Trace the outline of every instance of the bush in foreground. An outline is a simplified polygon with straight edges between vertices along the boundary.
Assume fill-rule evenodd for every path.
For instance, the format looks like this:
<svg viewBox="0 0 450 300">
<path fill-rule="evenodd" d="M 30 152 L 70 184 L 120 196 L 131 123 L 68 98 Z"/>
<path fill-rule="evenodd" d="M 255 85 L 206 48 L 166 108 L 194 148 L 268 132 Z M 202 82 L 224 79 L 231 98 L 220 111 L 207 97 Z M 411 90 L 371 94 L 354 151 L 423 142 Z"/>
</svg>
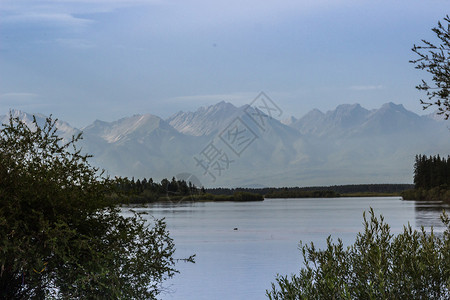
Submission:
<svg viewBox="0 0 450 300">
<path fill-rule="evenodd" d="M 358 234 L 354 244 L 345 249 L 341 240 L 334 244 L 329 236 L 327 240 L 327 247 L 324 251 L 316 249 L 313 243 L 301 246 L 305 267 L 301 269 L 299 275 L 285 276 L 278 276 L 272 285 L 272 289 L 265 292 L 269 299 L 401 299 L 450 299 L 450 220 L 444 212 L 441 218 L 446 227 L 445 233 L 437 235 L 432 231 L 428 234 L 423 228 L 419 231 L 414 230 L 408 225 L 401 234 L 395 236 L 390 233 L 389 225 L 385 223 L 383 217 L 376 218 L 371 208 L 369 221 L 364 214 L 364 231 Z"/>
<path fill-rule="evenodd" d="M 161 284 L 165 279 L 174 275 L 174 245 L 162 220 L 156 220 L 153 227 L 149 227 L 139 215 L 135 214 L 130 217 L 123 217 L 110 196 L 116 183 L 99 175 L 97 170 L 88 164 L 86 155 L 81 155 L 74 145 L 79 137 L 65 143 L 56 134 L 55 121 L 49 118 L 41 128 L 35 119 L 31 129 L 18 119 L 13 119 L 11 115 L 9 124 L 4 125 L 0 132 L 0 299 L 41 299 L 48 298 L 81 299 L 154 299 L 161 290 Z"/>
</svg>

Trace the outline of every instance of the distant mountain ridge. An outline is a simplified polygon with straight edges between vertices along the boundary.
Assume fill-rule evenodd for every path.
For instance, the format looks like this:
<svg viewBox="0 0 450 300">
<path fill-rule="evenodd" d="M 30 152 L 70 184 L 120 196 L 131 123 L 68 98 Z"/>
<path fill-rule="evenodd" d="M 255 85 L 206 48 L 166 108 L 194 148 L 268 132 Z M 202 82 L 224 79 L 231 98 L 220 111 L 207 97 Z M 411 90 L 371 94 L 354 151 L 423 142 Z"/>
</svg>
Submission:
<svg viewBox="0 0 450 300">
<path fill-rule="evenodd" d="M 164 130 L 172 134 L 176 134 L 173 127 L 159 117 L 149 114 L 145 114 L 143 115 L 135 115 L 131 117 L 121 119 L 110 123 L 97 120 L 92 124 L 83 129 L 84 133 L 100 137 L 109 143 L 114 143 L 123 141 L 125 139 L 135 137 L 141 140 L 156 130 Z"/>
<path fill-rule="evenodd" d="M 44 126 L 47 116 L 43 115 L 44 114 L 36 113 L 32 114 L 15 109 L 11 109 L 10 113 L 13 118 L 17 118 L 28 125 L 31 129 L 33 126 L 33 114 L 39 126 Z M 78 129 L 73 127 L 68 123 L 64 121 L 58 119 L 56 123 L 60 136 L 67 140 L 71 139 L 72 136 L 76 135 L 81 131 Z M 0 115 L 0 124 L 5 124 L 9 123 L 9 115 Z"/>
<path fill-rule="evenodd" d="M 303 117 L 292 122 L 290 126 L 296 128 L 303 134 L 320 136 L 327 135 L 345 134 L 348 135 L 356 132 L 367 133 L 385 133 L 391 130 L 405 130 L 409 126 L 421 126 L 426 123 L 429 123 L 429 117 L 425 116 L 420 116 L 405 109 L 401 104 L 397 105 L 391 102 L 383 105 L 380 109 L 368 110 L 362 107 L 358 104 L 346 104 L 340 105 L 334 110 L 324 113 L 319 110 L 315 109 L 311 111 Z"/>
<path fill-rule="evenodd" d="M 303 186 L 371 183 L 411 183 L 414 159 L 415 154 L 436 154 L 447 155 L 450 148 L 450 133 L 445 122 L 435 119 L 432 115 L 420 116 L 405 109 L 401 104 L 387 103 L 378 109 L 367 110 L 358 104 L 345 104 L 325 113 L 315 109 L 298 119 L 294 117 L 281 121 L 271 118 L 255 108 L 247 105 L 239 107 L 223 101 L 213 105 L 200 108 L 194 112 L 178 112 L 165 120 L 152 114 L 135 115 L 112 122 L 96 121 L 81 129 L 84 137 L 80 144 L 84 151 L 94 155 L 92 163 L 106 170 L 108 174 L 140 178 L 153 178 L 157 180 L 182 173 L 194 175 L 207 187 L 266 186 Z M 67 139 L 81 131 L 62 121 L 58 121 L 57 125 L 62 136 Z M 27 123 L 31 123 L 32 115 L 13 109 L 12 114 Z M 39 124 L 45 120 L 45 116 L 36 114 Z M 7 122 L 9 116 L 0 116 L 2 123 Z"/>
<path fill-rule="evenodd" d="M 208 135 L 213 133 L 219 130 L 223 123 L 232 121 L 232 118 L 236 116 L 242 109 L 234 106 L 233 104 L 223 101 L 211 106 L 199 108 L 196 112 L 179 112 L 166 119 L 167 122 L 177 130 L 182 133 L 195 136 Z"/>
</svg>

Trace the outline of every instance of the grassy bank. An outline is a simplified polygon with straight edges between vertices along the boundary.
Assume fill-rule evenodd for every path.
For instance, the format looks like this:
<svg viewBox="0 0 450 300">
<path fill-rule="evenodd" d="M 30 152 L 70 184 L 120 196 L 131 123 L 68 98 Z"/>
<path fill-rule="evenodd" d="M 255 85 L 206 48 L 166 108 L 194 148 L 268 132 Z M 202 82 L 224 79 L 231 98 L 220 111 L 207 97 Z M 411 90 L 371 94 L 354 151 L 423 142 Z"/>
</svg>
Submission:
<svg viewBox="0 0 450 300">
<path fill-rule="evenodd" d="M 450 202 L 450 188 L 446 185 L 444 186 L 436 187 L 429 189 L 425 189 L 421 188 L 408 190 L 400 193 L 404 200 L 408 200 L 431 201 L 441 201 Z"/>
<path fill-rule="evenodd" d="M 339 195 L 342 197 L 393 197 L 397 196 L 400 197 L 401 195 L 401 193 L 388 193 L 370 192 L 361 192 L 359 193 L 346 193 Z"/>
<path fill-rule="evenodd" d="M 164 194 L 130 195 L 120 202 L 126 204 L 144 204 L 158 202 L 171 202 L 194 201 L 210 201 L 214 202 L 229 201 L 243 202 L 248 201 L 263 201 L 264 197 L 261 195 L 252 193 L 244 192 L 236 192 L 232 195 L 214 195 L 209 193 L 189 194 L 185 195 L 169 194 L 171 193 Z"/>
<path fill-rule="evenodd" d="M 311 191 L 291 190 L 277 190 L 279 191 L 274 191 L 269 193 L 265 195 L 265 198 L 334 198 L 339 197 L 341 196 L 337 193 L 332 191 Z"/>
</svg>

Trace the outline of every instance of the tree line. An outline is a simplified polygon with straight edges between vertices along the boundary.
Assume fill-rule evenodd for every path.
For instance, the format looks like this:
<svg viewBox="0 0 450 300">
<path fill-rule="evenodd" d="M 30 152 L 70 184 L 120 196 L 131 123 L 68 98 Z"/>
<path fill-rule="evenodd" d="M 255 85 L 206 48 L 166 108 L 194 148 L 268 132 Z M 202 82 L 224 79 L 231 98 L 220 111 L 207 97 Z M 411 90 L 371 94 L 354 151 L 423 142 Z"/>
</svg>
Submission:
<svg viewBox="0 0 450 300">
<path fill-rule="evenodd" d="M 230 195 L 237 191 L 253 193 L 263 195 L 268 198 L 281 197 L 286 198 L 291 198 L 291 196 L 295 198 L 309 197 L 313 198 L 318 197 L 338 197 L 344 194 L 361 194 L 368 193 L 389 194 L 396 193 L 398 194 L 409 189 L 411 189 L 415 186 L 411 184 L 356 184 L 352 185 L 317 186 L 313 187 L 281 187 L 277 188 L 273 187 L 259 188 L 207 188 L 205 192 L 217 195 Z"/>
<path fill-rule="evenodd" d="M 414 183 L 416 188 L 421 188 L 428 189 L 444 185 L 450 185 L 450 156 L 440 158 L 440 155 L 429 156 L 423 155 L 416 155 L 415 159 L 414 172 Z"/>
<path fill-rule="evenodd" d="M 211 193 L 203 187 L 198 187 L 190 181 L 178 180 L 173 176 L 171 180 L 163 179 L 159 182 L 155 182 L 152 178 L 146 179 L 146 178 L 134 180 L 136 179 L 121 178 L 117 180 L 117 189 L 120 193 L 128 195 L 126 198 L 117 198 L 121 203 L 138 204 L 150 203 L 157 201 L 243 201 L 261 201 L 265 199 L 261 194 L 253 193 L 243 190 L 234 190 L 230 193 L 225 193 L 217 194 Z"/>
<path fill-rule="evenodd" d="M 184 180 L 178 180 L 173 177 L 170 181 L 166 178 L 162 179 L 161 182 L 155 182 L 152 178 L 146 179 L 148 178 L 139 179 L 135 180 L 134 177 L 132 179 L 122 178 L 117 185 L 117 188 L 121 191 L 127 193 L 131 193 L 140 194 L 144 193 L 151 194 L 162 194 L 185 195 L 194 194 L 205 193 L 205 189 L 202 187 L 198 187 L 191 183 Z"/>
<path fill-rule="evenodd" d="M 446 158 L 439 155 L 430 156 L 422 155 L 416 155 L 414 167 L 414 189 L 407 190 L 401 193 L 404 200 L 427 200 L 450 201 L 450 155 Z"/>
</svg>

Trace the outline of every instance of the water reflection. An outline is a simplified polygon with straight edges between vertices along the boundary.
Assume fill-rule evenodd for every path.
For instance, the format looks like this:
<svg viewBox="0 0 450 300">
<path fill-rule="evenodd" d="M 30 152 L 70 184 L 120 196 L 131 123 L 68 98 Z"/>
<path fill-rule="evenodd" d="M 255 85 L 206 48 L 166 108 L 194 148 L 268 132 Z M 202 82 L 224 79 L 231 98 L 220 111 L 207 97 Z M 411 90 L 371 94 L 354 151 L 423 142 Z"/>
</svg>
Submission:
<svg viewBox="0 0 450 300">
<path fill-rule="evenodd" d="M 144 207 L 136 206 L 132 209 L 145 213 L 150 222 L 155 218 L 165 218 L 170 235 L 174 240 L 176 247 L 175 258 L 181 258 L 196 254 L 196 264 L 178 264 L 177 269 L 182 272 L 164 284 L 172 292 L 161 295 L 162 300 L 207 300 L 214 299 L 253 300 L 266 299 L 265 290 L 270 287 L 277 273 L 282 274 L 298 273 L 302 265 L 302 257 L 297 245 L 300 240 L 306 243 L 314 242 L 317 248 L 326 248 L 326 237 L 331 235 L 334 241 L 341 237 L 345 245 L 353 244 L 357 233 L 363 230 L 363 212 L 373 208 L 376 216 L 383 215 L 393 234 L 403 233 L 403 227 L 409 223 L 416 229 L 421 226 L 434 227 L 436 232 L 442 232 L 444 228 L 439 218 L 442 209 L 450 210 L 449 204 L 438 202 L 426 202 L 404 201 L 399 197 L 363 198 L 269 199 L 259 202 L 183 202 L 179 203 L 167 202 L 150 204 Z M 127 214 L 127 207 L 122 213 Z"/>
<path fill-rule="evenodd" d="M 414 208 L 415 206 L 415 216 L 416 226 L 419 227 L 424 226 L 422 227 L 428 228 L 432 227 L 439 231 L 439 229 L 444 229 L 445 226 L 440 219 L 439 215 L 440 216 L 444 209 L 448 213 L 450 213 L 450 204 L 442 201 L 414 201 L 415 203 Z"/>
</svg>

